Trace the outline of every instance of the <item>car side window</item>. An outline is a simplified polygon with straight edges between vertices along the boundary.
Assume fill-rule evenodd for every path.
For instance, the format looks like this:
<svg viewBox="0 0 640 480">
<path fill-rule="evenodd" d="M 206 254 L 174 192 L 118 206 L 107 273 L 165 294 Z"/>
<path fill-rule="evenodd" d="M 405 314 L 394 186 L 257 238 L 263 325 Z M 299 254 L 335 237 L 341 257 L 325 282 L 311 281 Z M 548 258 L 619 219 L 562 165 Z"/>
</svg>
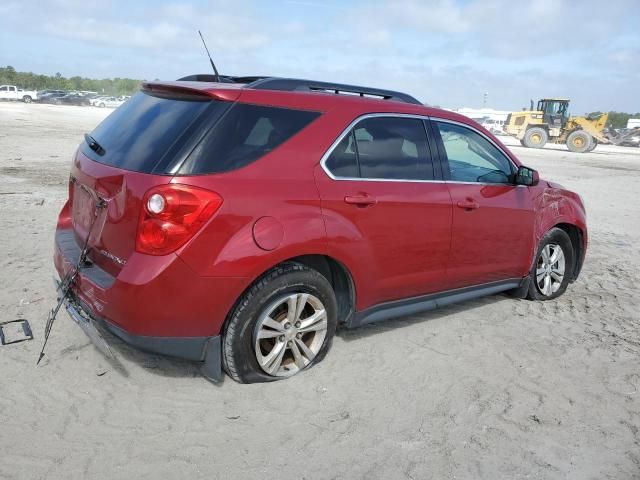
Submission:
<svg viewBox="0 0 640 480">
<path fill-rule="evenodd" d="M 353 131 L 350 131 L 334 149 L 326 161 L 326 166 L 331 173 L 336 177 L 351 178 L 356 178 L 360 176 L 357 157 L 355 149 L 355 143 Z"/>
<path fill-rule="evenodd" d="M 506 184 L 511 183 L 514 172 L 510 160 L 496 147 L 483 136 L 469 128 L 456 124 L 435 121 L 445 148 L 450 174 L 451 181 Z"/>
<path fill-rule="evenodd" d="M 225 114 L 206 134 L 201 142 L 190 154 L 180 169 L 180 173 L 185 175 L 219 173 L 238 169 L 247 165 L 267 154 L 297 134 L 314 120 L 320 116 L 319 112 L 241 103 L 235 103 Z"/>
<path fill-rule="evenodd" d="M 325 162 L 326 168 L 336 177 L 390 180 L 434 180 L 433 164 L 430 155 L 426 133 L 423 121 L 419 119 L 389 116 L 368 118 L 358 123 L 342 140 L 334 149 Z"/>
</svg>

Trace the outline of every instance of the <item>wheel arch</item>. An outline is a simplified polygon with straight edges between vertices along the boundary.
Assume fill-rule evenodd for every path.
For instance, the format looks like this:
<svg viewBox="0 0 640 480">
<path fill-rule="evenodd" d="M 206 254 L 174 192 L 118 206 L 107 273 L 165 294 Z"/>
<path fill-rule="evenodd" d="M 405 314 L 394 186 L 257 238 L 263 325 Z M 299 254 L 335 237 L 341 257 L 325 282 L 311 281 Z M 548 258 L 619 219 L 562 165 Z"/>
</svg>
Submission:
<svg viewBox="0 0 640 480">
<path fill-rule="evenodd" d="M 547 132 L 548 134 L 549 132 L 549 125 L 546 123 L 537 123 L 539 124 L 533 123 L 527 123 L 527 124 L 524 130 L 526 131 L 531 129 L 534 128 L 541 128 Z"/>
<path fill-rule="evenodd" d="M 573 275 L 571 281 L 575 281 L 578 277 L 581 270 L 585 251 L 584 240 L 584 231 L 576 225 L 571 223 L 562 222 L 555 225 L 551 228 L 557 228 L 566 232 L 570 239 L 574 250 Z"/>
<path fill-rule="evenodd" d="M 328 280 L 332 287 L 336 296 L 336 300 L 338 307 L 338 324 L 345 323 L 355 310 L 356 300 L 356 289 L 352 274 L 348 268 L 341 262 L 330 256 L 325 254 L 304 254 L 282 260 L 272 265 L 257 276 L 246 287 L 240 294 L 227 313 L 223 324 L 219 333 L 224 333 L 228 323 L 239 303 L 246 293 L 249 290 L 266 275 L 274 269 L 284 264 L 291 263 L 296 263 L 304 265 L 318 272 Z"/>
<path fill-rule="evenodd" d="M 557 228 L 564 231 L 569 236 L 574 252 L 572 275 L 571 282 L 575 281 L 578 277 L 582 268 L 583 263 L 586 251 L 586 231 L 576 224 L 566 220 L 558 221 L 541 230 L 537 236 L 531 264 L 532 269 L 537 259 L 536 256 L 542 238 L 552 229 Z"/>
</svg>

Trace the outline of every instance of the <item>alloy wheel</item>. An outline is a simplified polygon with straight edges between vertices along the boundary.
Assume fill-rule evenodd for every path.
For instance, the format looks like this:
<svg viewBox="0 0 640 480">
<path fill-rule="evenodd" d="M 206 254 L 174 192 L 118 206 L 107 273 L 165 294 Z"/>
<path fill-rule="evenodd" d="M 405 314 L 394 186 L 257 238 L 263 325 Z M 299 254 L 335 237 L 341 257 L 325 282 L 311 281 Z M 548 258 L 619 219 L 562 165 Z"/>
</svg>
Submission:
<svg viewBox="0 0 640 480">
<path fill-rule="evenodd" d="M 266 307 L 259 318 L 254 331 L 254 346 L 256 358 L 263 371 L 272 376 L 285 377 L 294 375 L 310 364 L 322 348 L 327 332 L 327 313 L 321 301 L 313 295 L 305 293 L 293 293 L 280 297 Z"/>
<path fill-rule="evenodd" d="M 551 243 L 544 246 L 537 261 L 536 270 L 536 285 L 541 294 L 547 296 L 551 296 L 558 291 L 561 286 L 564 279 L 565 271 L 565 255 L 560 245 Z"/>
</svg>

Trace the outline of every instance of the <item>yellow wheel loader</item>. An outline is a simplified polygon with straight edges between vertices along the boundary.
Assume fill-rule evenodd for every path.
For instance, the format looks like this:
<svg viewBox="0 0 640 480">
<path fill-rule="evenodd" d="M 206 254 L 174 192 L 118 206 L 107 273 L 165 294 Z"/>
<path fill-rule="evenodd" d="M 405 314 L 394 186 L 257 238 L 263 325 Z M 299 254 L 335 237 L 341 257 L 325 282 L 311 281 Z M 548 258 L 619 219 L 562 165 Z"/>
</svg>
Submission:
<svg viewBox="0 0 640 480">
<path fill-rule="evenodd" d="M 600 143 L 613 143 L 610 138 L 605 135 L 604 130 L 608 117 L 608 113 L 593 115 L 586 117 L 570 116 L 568 112 L 569 99 L 547 98 L 538 101 L 536 110 L 533 109 L 533 100 L 530 105 L 532 109 L 509 113 L 504 127 L 505 132 L 519 139 L 522 145 L 529 148 L 542 148 L 547 142 L 558 143 L 565 143 L 570 151 L 582 153 L 592 151 Z"/>
</svg>

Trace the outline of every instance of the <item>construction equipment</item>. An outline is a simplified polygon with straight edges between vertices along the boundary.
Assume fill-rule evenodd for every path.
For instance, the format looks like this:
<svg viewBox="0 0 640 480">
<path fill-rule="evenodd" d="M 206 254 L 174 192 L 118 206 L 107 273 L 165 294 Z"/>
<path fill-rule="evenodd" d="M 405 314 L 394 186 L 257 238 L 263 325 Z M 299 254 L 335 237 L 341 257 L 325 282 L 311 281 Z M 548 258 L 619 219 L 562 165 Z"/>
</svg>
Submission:
<svg viewBox="0 0 640 480">
<path fill-rule="evenodd" d="M 560 143 L 565 143 L 570 151 L 582 153 L 592 151 L 600 143 L 616 143 L 604 131 L 608 118 L 608 113 L 593 114 L 588 116 L 570 116 L 568 111 L 569 99 L 557 98 L 546 98 L 538 101 L 536 110 L 533 109 L 533 101 L 531 101 L 531 109 L 509 113 L 504 128 L 506 133 L 518 138 L 523 146 L 530 148 L 542 148 L 547 142 Z"/>
</svg>

